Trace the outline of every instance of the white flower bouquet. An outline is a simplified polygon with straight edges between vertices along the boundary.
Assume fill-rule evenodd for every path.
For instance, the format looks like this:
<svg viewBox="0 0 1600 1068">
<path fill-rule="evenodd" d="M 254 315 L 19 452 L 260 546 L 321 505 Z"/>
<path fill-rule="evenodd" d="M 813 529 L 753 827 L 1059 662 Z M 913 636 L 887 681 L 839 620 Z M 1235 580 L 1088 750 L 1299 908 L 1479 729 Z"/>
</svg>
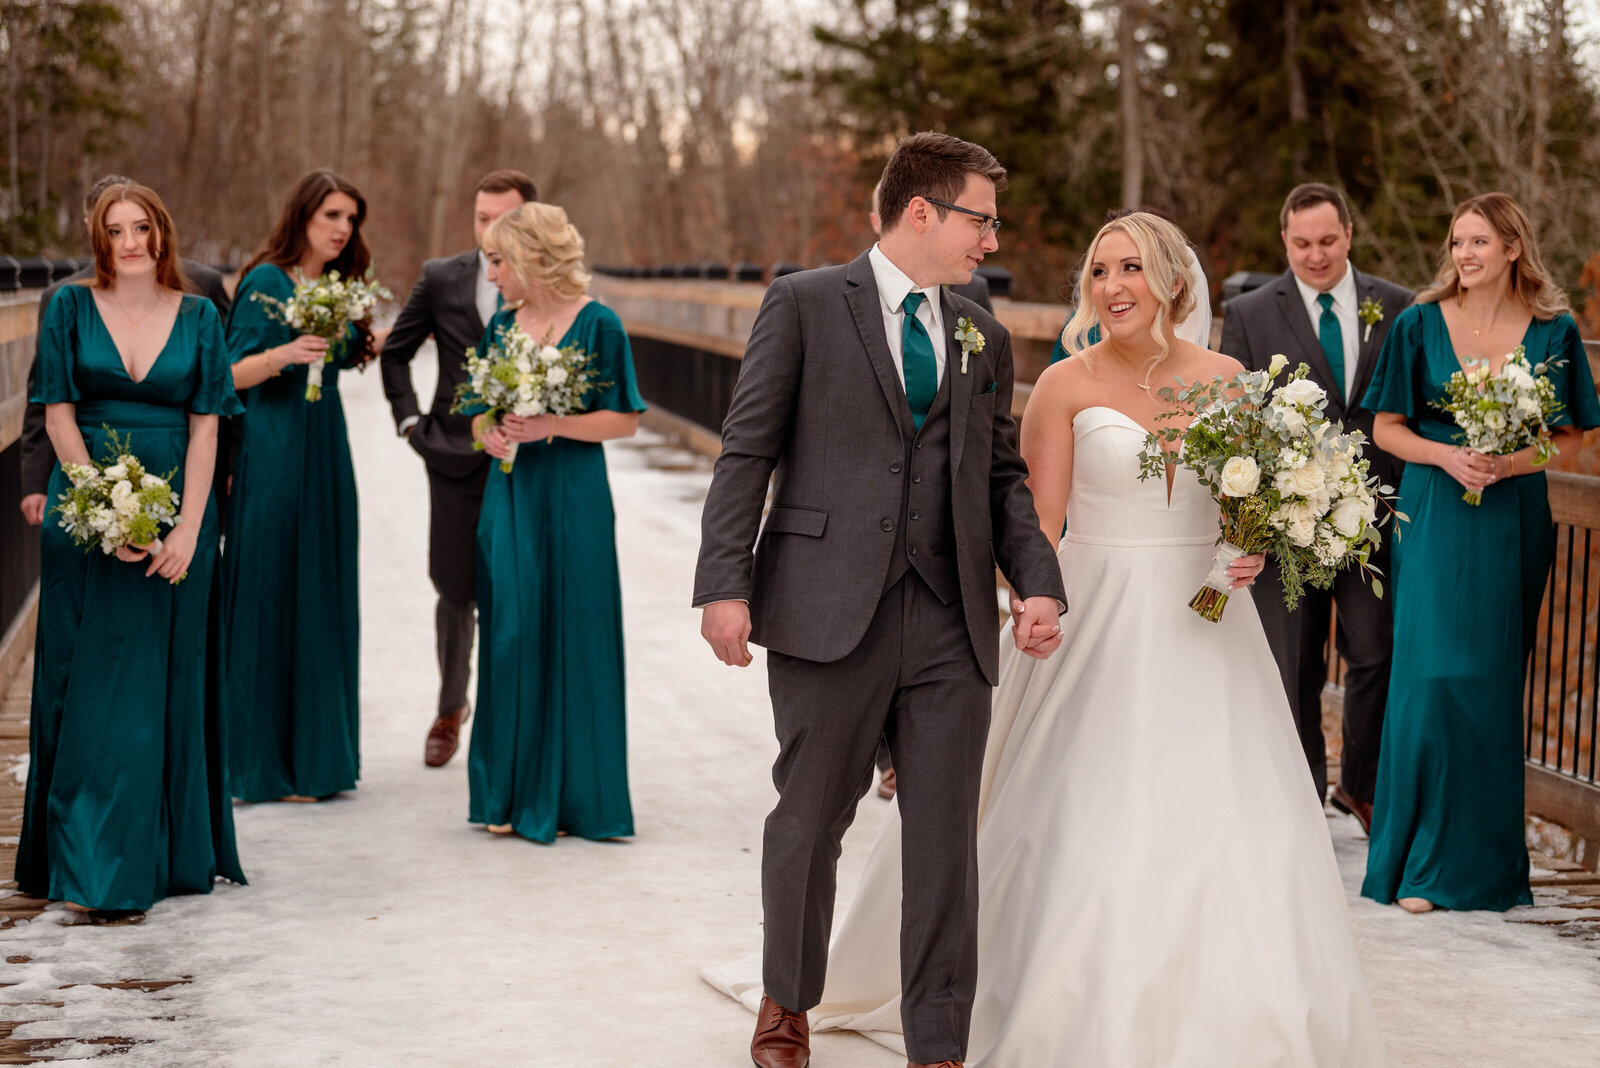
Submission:
<svg viewBox="0 0 1600 1068">
<path fill-rule="evenodd" d="M 60 517 L 60 525 L 76 543 L 87 550 L 97 547 L 107 555 L 124 546 L 160 553 L 160 529 L 177 525 L 180 498 L 170 485 L 171 474 L 164 478 L 149 472 L 121 438 L 111 431 L 109 455 L 101 461 L 84 465 L 62 464 L 71 484 L 53 511 Z"/>
<path fill-rule="evenodd" d="M 253 298 L 262 303 L 272 317 L 304 334 L 311 334 L 330 342 L 324 359 L 308 365 L 305 400 L 315 402 L 321 398 L 324 366 L 341 357 L 349 324 L 367 319 L 378 300 L 391 298 L 393 293 L 374 280 L 370 269 L 365 279 L 342 279 L 338 271 L 330 271 L 315 279 L 308 280 L 297 270 L 297 283 L 290 299 L 282 300 L 260 293 L 253 294 Z"/>
<path fill-rule="evenodd" d="M 1472 449 L 1488 455 L 1511 454 L 1531 445 L 1535 449 L 1533 466 L 1546 464 L 1556 453 L 1549 431 L 1549 421 L 1563 409 L 1547 372 L 1560 361 L 1530 365 L 1521 344 L 1505 358 L 1500 373 L 1492 376 L 1486 359 L 1471 369 L 1455 371 L 1446 382 L 1446 402 L 1432 402 L 1434 407 L 1452 416 L 1461 433 L 1457 437 Z M 1474 507 L 1482 503 L 1482 491 L 1467 490 L 1461 498 Z"/>
<path fill-rule="evenodd" d="M 498 330 L 494 341 L 481 356 L 474 347 L 465 351 L 466 380 L 458 385 L 452 412 L 482 411 L 494 422 L 505 413 L 527 418 L 542 415 L 571 415 L 585 410 L 584 403 L 588 394 L 611 384 L 596 381 L 592 357 L 576 345 L 554 346 L 548 336 L 537 344 L 514 322 Z M 501 471 L 511 473 L 514 463 L 514 456 L 500 461 Z M 474 442 L 474 448 L 482 449 L 482 442 Z"/>
<path fill-rule="evenodd" d="M 1241 555 L 1265 552 L 1279 563 L 1286 604 L 1296 607 L 1306 586 L 1327 589 L 1340 569 L 1357 563 L 1381 597 L 1382 585 L 1368 558 L 1380 543 L 1375 504 L 1394 491 L 1369 474 L 1360 432 L 1345 434 L 1323 414 L 1327 399 L 1322 389 L 1305 377 L 1309 369 L 1303 364 L 1277 389 L 1271 386 L 1288 362 L 1279 354 L 1268 369 L 1161 390 L 1157 394 L 1174 407 L 1157 418 L 1194 417 L 1188 428 L 1168 427 L 1150 435 L 1140 456 L 1141 479 L 1164 475 L 1168 461 L 1191 468 L 1212 493 L 1221 508 L 1221 544 L 1204 585 L 1189 605 L 1209 622 L 1220 619 L 1228 598 L 1227 566 Z"/>
</svg>

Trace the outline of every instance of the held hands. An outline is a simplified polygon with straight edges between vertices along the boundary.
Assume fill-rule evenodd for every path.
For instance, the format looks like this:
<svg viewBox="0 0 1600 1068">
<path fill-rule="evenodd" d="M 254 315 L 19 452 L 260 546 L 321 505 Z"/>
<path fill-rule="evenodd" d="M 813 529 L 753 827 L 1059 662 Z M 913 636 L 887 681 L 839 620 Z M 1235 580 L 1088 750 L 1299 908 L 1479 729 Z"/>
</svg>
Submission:
<svg viewBox="0 0 1600 1068">
<path fill-rule="evenodd" d="M 292 341 L 276 348 L 280 363 L 285 366 L 292 364 L 310 364 L 325 358 L 330 344 L 325 339 L 309 334 L 301 334 Z"/>
<path fill-rule="evenodd" d="M 1251 586 L 1264 568 L 1265 554 L 1252 554 L 1236 558 L 1227 568 L 1230 591 Z"/>
<path fill-rule="evenodd" d="M 195 553 L 199 524 L 195 522 L 184 523 L 180 522 L 162 542 L 160 551 L 151 556 L 150 563 L 146 571 L 146 577 L 158 574 L 174 585 L 184 578 Z"/>
<path fill-rule="evenodd" d="M 36 493 L 23 496 L 19 506 L 26 523 L 31 526 L 38 526 L 42 524 L 47 504 L 47 495 Z"/>
<path fill-rule="evenodd" d="M 472 426 L 474 436 L 483 446 L 486 452 L 495 458 L 501 460 L 512 459 L 517 446 L 506 434 L 499 424 L 481 414 L 473 417 Z"/>
<path fill-rule="evenodd" d="M 1014 624 L 1014 639 L 1018 649 L 1027 655 L 1039 660 L 1047 659 L 1061 644 L 1060 628 L 1057 622 L 1059 605 L 1053 597 L 1032 597 L 1025 600 L 1014 599 L 1011 606 Z"/>
<path fill-rule="evenodd" d="M 1465 489 L 1472 492 L 1480 492 L 1488 485 L 1496 481 L 1505 474 L 1500 461 L 1508 458 L 1487 455 L 1465 447 L 1451 449 L 1443 458 L 1440 466 Z"/>
<path fill-rule="evenodd" d="M 554 419 L 549 415 L 522 417 L 512 414 L 506 414 L 502 424 L 505 435 L 510 441 L 521 443 L 545 440 L 551 437 Z"/>
<path fill-rule="evenodd" d="M 719 660 L 728 666 L 741 667 L 749 666 L 753 659 L 748 650 L 747 642 L 751 629 L 749 606 L 745 601 L 732 600 L 714 602 L 703 607 L 701 633 Z"/>
</svg>

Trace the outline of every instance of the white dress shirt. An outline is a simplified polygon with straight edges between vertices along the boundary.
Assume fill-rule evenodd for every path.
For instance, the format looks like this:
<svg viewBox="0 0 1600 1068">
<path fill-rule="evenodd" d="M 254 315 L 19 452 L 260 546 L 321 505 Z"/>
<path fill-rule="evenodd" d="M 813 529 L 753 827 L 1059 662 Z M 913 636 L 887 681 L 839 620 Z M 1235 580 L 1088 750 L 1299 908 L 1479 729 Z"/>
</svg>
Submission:
<svg viewBox="0 0 1600 1068">
<path fill-rule="evenodd" d="M 476 279 L 475 302 L 482 322 L 486 327 L 497 310 L 499 289 L 487 279 L 487 259 L 481 249 L 478 253 L 478 270 Z"/>
<path fill-rule="evenodd" d="M 946 339 L 942 323 L 941 286 L 920 288 L 884 255 L 876 243 L 869 252 L 869 259 L 880 296 L 881 308 L 889 349 L 897 371 L 904 387 L 904 367 L 902 355 L 902 334 L 904 327 L 904 313 L 901 306 L 906 296 L 913 291 L 921 292 L 926 298 L 917 311 L 917 317 L 929 334 L 936 362 L 936 385 L 942 384 L 946 363 Z"/>
<path fill-rule="evenodd" d="M 1347 259 L 1343 276 L 1328 292 L 1333 296 L 1332 310 L 1340 326 L 1344 358 L 1344 374 L 1343 391 L 1347 402 L 1354 387 L 1358 360 L 1361 324 L 1358 315 L 1358 296 L 1352 269 Z M 1320 337 L 1322 309 L 1318 299 L 1322 291 L 1309 287 L 1296 275 L 1295 280 L 1309 316 L 1313 335 Z"/>
</svg>

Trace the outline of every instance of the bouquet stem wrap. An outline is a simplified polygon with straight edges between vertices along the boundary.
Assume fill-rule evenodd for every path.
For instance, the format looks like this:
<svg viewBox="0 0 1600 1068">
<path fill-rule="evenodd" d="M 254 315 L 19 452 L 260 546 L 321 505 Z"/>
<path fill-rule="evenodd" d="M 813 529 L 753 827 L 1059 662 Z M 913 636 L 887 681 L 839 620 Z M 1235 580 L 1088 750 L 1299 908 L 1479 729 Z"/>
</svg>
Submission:
<svg viewBox="0 0 1600 1068">
<path fill-rule="evenodd" d="M 325 359 L 312 362 L 307 369 L 307 383 L 305 391 L 305 400 L 313 402 L 320 400 L 322 393 L 324 367 L 329 360 Z"/>
<path fill-rule="evenodd" d="M 1189 607 L 1207 621 L 1216 622 L 1220 620 L 1229 597 L 1229 581 L 1226 570 L 1234 561 L 1247 554 L 1245 549 L 1225 540 L 1214 555 L 1211 568 L 1200 591 L 1189 601 Z"/>
</svg>

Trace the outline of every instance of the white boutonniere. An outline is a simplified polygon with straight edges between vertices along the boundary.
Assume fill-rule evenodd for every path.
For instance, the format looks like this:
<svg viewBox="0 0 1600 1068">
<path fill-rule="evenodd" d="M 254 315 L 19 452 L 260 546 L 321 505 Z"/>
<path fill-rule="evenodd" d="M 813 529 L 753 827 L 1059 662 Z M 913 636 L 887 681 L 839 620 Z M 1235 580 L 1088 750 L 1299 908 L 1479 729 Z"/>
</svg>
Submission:
<svg viewBox="0 0 1600 1068">
<path fill-rule="evenodd" d="M 957 320 L 955 336 L 961 345 L 962 353 L 960 370 L 963 375 L 968 374 L 968 359 L 971 354 L 981 352 L 986 342 L 983 335 L 969 318 L 962 317 Z"/>
<path fill-rule="evenodd" d="M 1369 296 L 1361 301 L 1358 308 L 1358 316 L 1365 326 L 1361 342 L 1365 343 L 1369 340 L 1372 327 L 1376 323 L 1383 320 L 1384 316 L 1382 305 L 1380 301 Z"/>
</svg>

